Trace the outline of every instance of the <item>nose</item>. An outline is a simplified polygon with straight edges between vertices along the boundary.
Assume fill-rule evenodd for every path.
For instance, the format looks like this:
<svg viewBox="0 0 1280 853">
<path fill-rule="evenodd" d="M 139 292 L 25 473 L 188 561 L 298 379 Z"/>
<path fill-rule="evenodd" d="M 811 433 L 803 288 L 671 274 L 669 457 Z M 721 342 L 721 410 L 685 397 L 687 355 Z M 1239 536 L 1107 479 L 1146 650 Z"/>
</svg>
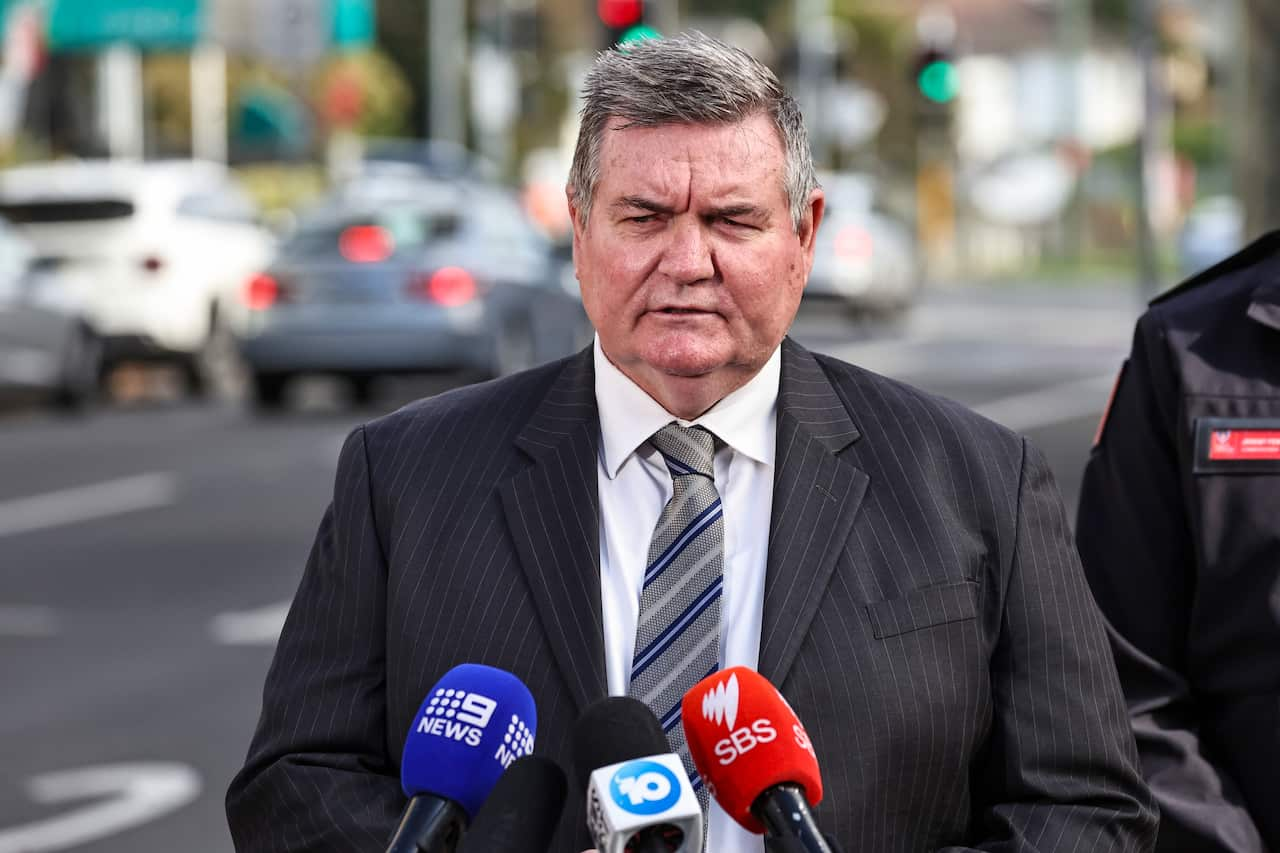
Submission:
<svg viewBox="0 0 1280 853">
<path fill-rule="evenodd" d="M 701 223 L 692 216 L 676 216 L 670 225 L 669 240 L 664 249 L 659 270 L 676 284 L 689 284 L 713 278 L 716 273 L 712 249 Z"/>
</svg>

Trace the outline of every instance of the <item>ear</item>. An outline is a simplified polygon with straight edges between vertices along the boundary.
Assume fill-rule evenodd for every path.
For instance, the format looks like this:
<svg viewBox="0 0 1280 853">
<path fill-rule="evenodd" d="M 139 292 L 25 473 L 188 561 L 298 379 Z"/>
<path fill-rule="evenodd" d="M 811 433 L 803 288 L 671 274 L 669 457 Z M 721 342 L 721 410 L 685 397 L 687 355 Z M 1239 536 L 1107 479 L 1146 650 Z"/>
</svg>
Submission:
<svg viewBox="0 0 1280 853">
<path fill-rule="evenodd" d="M 576 201 L 575 194 L 572 187 L 567 184 L 565 190 L 567 204 L 571 219 L 573 234 L 573 247 L 575 266 L 575 273 L 577 261 L 581 250 L 581 243 L 585 230 L 586 223 L 582 220 L 582 212 Z"/>
<path fill-rule="evenodd" d="M 820 187 L 814 189 L 810 194 L 807 207 L 801 221 L 797 234 L 804 254 L 808 262 L 812 263 L 816 242 L 816 236 L 825 212 L 825 193 Z"/>
</svg>

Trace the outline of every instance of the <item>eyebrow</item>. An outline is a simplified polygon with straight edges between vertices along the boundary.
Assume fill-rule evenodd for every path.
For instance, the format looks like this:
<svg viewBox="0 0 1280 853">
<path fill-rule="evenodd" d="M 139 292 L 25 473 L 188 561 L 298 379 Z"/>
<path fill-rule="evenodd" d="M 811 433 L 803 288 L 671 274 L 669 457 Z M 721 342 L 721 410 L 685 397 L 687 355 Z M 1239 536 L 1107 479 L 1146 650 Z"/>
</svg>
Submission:
<svg viewBox="0 0 1280 853">
<path fill-rule="evenodd" d="M 640 196 L 624 196 L 610 205 L 612 209 L 619 210 L 629 208 L 637 208 L 660 214 L 669 214 L 674 213 L 674 208 Z"/>
<path fill-rule="evenodd" d="M 768 218 L 768 212 L 757 205 L 746 203 L 713 208 L 703 214 L 708 218 L 733 218 L 745 216 Z M 674 208 L 641 196 L 625 196 L 612 203 L 611 208 L 618 210 L 633 208 L 645 210 L 659 214 L 674 214 Z"/>
</svg>

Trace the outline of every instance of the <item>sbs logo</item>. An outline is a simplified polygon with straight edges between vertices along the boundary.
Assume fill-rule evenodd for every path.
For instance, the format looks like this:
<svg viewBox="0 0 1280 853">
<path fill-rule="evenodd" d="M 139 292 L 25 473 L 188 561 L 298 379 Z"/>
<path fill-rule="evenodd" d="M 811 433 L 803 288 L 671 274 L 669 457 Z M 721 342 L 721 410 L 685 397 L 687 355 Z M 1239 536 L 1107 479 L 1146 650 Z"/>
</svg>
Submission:
<svg viewBox="0 0 1280 853">
<path fill-rule="evenodd" d="M 622 809 L 633 814 L 648 816 L 660 813 L 673 807 L 680 800 L 681 791 L 679 780 L 666 766 L 653 761 L 641 759 L 625 763 L 614 773 L 609 786 L 612 799 Z"/>
<path fill-rule="evenodd" d="M 729 730 L 733 731 L 738 712 L 739 686 L 736 673 L 725 682 L 718 683 L 704 695 L 702 702 L 702 711 L 705 719 L 716 724 L 724 724 Z"/>
</svg>

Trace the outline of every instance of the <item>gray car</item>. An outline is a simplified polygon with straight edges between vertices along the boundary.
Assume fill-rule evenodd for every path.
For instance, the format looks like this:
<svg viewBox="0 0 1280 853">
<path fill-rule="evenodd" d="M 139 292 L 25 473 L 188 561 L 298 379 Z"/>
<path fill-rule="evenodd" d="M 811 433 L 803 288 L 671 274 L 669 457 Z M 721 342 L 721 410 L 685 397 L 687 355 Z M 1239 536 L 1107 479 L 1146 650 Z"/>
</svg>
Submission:
<svg viewBox="0 0 1280 853">
<path fill-rule="evenodd" d="M 93 397 L 97 389 L 102 361 L 102 342 L 88 315 L 85 303 L 86 290 L 94 284 L 86 277 L 61 268 L 49 259 L 38 259 L 30 245 L 7 224 L 0 222 L 0 391 L 6 396 L 38 395 L 65 409 L 79 408 Z"/>
<path fill-rule="evenodd" d="M 238 344 L 250 372 L 253 400 L 263 409 L 281 406 L 287 381 L 303 372 L 339 375 L 351 379 L 357 401 L 367 400 L 372 379 L 391 373 L 461 371 L 490 377 L 505 374 L 572 352 L 588 339 L 588 326 L 578 294 L 564 285 L 562 264 L 510 194 L 490 186 L 440 182 L 409 181 L 395 188 L 349 189 L 305 215 L 270 267 L 247 283 L 243 297 L 251 310 Z"/>
</svg>

